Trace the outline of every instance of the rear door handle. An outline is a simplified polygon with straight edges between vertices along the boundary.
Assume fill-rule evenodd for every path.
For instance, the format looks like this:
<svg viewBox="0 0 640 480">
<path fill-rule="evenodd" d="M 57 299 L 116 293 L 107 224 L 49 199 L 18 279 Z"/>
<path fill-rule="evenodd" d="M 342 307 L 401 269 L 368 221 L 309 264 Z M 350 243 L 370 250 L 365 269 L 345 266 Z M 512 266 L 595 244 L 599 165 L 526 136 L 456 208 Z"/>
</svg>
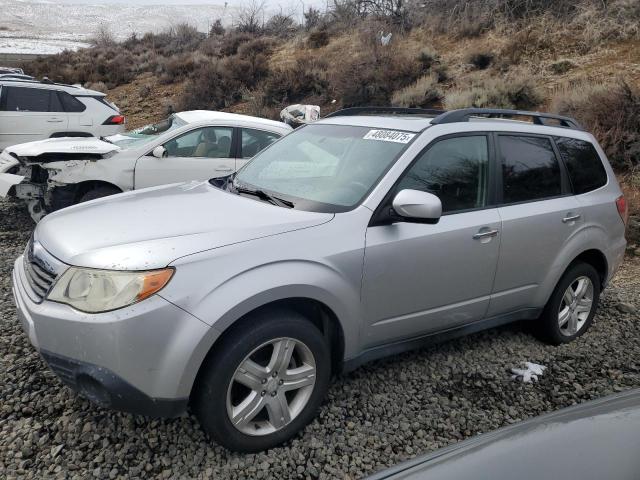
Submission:
<svg viewBox="0 0 640 480">
<path fill-rule="evenodd" d="M 575 221 L 581 218 L 581 215 L 579 214 L 573 215 L 569 214 L 569 215 L 563 218 L 562 221 L 563 223 L 567 223 Z"/>
<path fill-rule="evenodd" d="M 473 239 L 479 240 L 487 238 L 491 238 L 497 236 L 499 232 L 496 229 L 492 230 L 481 231 L 473 235 Z"/>
<path fill-rule="evenodd" d="M 228 167 L 219 167 L 214 170 L 224 172 L 229 172 L 233 170 L 232 168 Z"/>
<path fill-rule="evenodd" d="M 46 121 L 49 123 L 61 123 L 65 120 L 58 118 L 51 118 Z"/>
</svg>

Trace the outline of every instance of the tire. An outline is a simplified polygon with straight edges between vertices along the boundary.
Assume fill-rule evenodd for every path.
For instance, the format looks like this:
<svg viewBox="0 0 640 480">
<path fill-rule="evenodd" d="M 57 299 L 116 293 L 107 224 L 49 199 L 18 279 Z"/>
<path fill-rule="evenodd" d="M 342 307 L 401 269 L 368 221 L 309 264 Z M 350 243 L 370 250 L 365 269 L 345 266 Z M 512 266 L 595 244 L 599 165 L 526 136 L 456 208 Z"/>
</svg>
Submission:
<svg viewBox="0 0 640 480">
<path fill-rule="evenodd" d="M 109 196 L 116 194 L 121 193 L 121 191 L 115 187 L 103 186 L 99 186 L 84 193 L 80 198 L 79 203 L 83 203 L 92 200 Z"/>
<path fill-rule="evenodd" d="M 329 345 L 321 332 L 302 315 L 288 310 L 272 310 L 252 315 L 241 322 L 222 342 L 207 359 L 198 377 L 192 403 L 193 410 L 203 429 L 214 441 L 230 450 L 241 452 L 259 452 L 276 446 L 290 439 L 313 419 L 327 391 L 331 373 L 331 359 Z M 287 364 L 287 355 L 279 356 L 275 352 L 287 352 L 292 358 Z"/>
<path fill-rule="evenodd" d="M 599 276 L 595 268 L 588 264 L 580 262 L 569 267 L 556 286 L 546 306 L 540 319 L 538 333 L 541 338 L 550 344 L 557 345 L 571 342 L 586 332 L 590 326 L 598 306 L 601 286 Z M 586 290 L 581 297 L 582 288 Z"/>
</svg>

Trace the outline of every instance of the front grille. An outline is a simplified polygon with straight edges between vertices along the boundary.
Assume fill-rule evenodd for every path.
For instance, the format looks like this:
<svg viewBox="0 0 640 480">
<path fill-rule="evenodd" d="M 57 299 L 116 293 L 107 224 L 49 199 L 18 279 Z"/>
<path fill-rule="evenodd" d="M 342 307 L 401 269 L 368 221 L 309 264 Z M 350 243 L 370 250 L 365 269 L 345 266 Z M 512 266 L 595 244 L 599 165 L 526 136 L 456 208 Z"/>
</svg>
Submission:
<svg viewBox="0 0 640 480">
<path fill-rule="evenodd" d="M 52 285 L 56 279 L 57 275 L 43 264 L 39 260 L 34 254 L 33 239 L 31 239 L 27 247 L 26 254 L 24 258 L 24 267 L 27 281 L 32 290 L 37 297 L 38 301 L 42 301 L 49 291 Z"/>
</svg>

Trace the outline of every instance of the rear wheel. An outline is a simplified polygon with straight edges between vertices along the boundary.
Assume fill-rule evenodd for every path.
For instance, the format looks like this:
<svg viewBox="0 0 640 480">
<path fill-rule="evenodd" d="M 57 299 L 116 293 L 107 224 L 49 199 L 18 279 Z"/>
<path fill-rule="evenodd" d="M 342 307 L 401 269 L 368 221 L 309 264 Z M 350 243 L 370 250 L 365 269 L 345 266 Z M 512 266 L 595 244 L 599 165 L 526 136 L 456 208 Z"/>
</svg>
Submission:
<svg viewBox="0 0 640 480">
<path fill-rule="evenodd" d="M 100 198 L 117 194 L 122 192 L 119 189 L 105 185 L 96 187 L 84 193 L 80 198 L 79 203 L 81 203 Z"/>
<path fill-rule="evenodd" d="M 274 447 L 289 439 L 313 419 L 328 387 L 331 369 L 329 349 L 325 338 L 317 328 L 303 317 L 295 312 L 281 310 L 252 316 L 226 338 L 212 357 L 208 359 L 199 378 L 193 404 L 194 412 L 206 432 L 218 443 L 232 450 L 244 452 L 255 452 Z"/>
<path fill-rule="evenodd" d="M 567 343 L 582 335 L 591 325 L 598 305 L 600 292 L 600 279 L 598 273 L 591 265 L 584 263 L 577 263 L 567 270 L 556 287 L 541 317 L 540 334 L 548 343 L 557 344 Z"/>
</svg>

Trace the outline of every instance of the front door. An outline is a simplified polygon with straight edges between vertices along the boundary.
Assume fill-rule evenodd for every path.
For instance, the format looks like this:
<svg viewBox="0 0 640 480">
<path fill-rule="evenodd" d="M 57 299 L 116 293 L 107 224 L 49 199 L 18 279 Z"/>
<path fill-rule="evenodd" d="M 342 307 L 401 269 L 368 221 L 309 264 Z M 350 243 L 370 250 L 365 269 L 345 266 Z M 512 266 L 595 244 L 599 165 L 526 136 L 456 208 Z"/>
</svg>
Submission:
<svg viewBox="0 0 640 480">
<path fill-rule="evenodd" d="M 364 339 L 367 347 L 464 325 L 484 318 L 488 307 L 499 253 L 501 222 L 497 209 L 491 205 L 489 193 L 489 138 L 482 134 L 446 137 L 433 144 L 422 153 L 394 187 L 394 194 L 404 189 L 418 189 L 438 195 L 443 204 L 443 215 L 436 225 L 400 222 L 389 225 L 370 226 L 367 231 L 362 296 L 366 318 Z"/>
<path fill-rule="evenodd" d="M 140 158 L 136 163 L 135 172 L 135 189 L 153 186 L 195 180 L 203 181 L 232 174 L 235 170 L 235 159 L 232 153 L 233 137 L 233 127 L 202 127 L 187 132 L 170 140 L 163 145 L 166 151 L 166 157 L 158 158 L 150 154 Z"/>
</svg>

